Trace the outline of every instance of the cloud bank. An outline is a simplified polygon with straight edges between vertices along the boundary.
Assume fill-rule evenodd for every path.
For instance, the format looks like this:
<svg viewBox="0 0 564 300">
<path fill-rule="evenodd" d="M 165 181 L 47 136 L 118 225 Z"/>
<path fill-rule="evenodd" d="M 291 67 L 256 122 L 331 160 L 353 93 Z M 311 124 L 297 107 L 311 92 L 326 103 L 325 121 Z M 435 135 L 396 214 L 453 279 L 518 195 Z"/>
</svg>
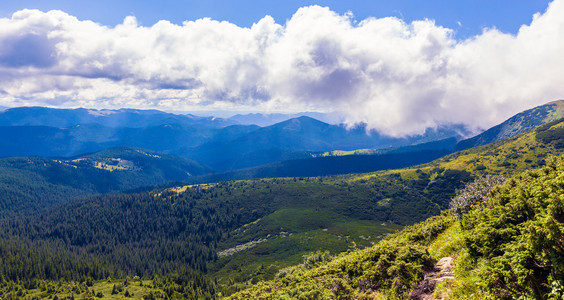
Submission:
<svg viewBox="0 0 564 300">
<path fill-rule="evenodd" d="M 463 41 L 456 40 L 454 30 L 438 26 L 430 19 L 407 23 L 397 18 L 371 18 L 356 22 L 350 14 L 340 15 L 327 8 L 313 6 L 301 8 L 284 24 L 278 24 L 268 15 L 249 28 L 242 28 L 230 23 L 206 19 L 184 22 L 181 26 L 162 20 L 149 27 L 139 25 L 134 17 L 126 17 L 123 23 L 115 27 L 108 27 L 89 21 L 83 21 L 60 11 L 21 10 L 0 21 L 0 106 L 40 105 L 58 107 L 133 108 L 154 108 L 171 111 L 233 109 L 340 112 L 349 124 L 364 122 L 371 128 L 390 135 L 400 136 L 421 133 L 427 128 L 450 123 L 462 123 L 475 128 L 492 126 L 519 111 L 564 97 L 564 0 L 554 0 L 544 13 L 535 15 L 529 25 L 523 25 L 515 36 L 486 28 L 482 34 Z"/>
</svg>

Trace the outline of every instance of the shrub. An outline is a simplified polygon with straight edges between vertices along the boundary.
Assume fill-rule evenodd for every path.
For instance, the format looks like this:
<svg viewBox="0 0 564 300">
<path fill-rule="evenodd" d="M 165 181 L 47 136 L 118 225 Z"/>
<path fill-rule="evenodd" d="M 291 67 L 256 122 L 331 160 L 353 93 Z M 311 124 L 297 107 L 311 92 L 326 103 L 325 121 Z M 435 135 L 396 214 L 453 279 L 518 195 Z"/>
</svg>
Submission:
<svg viewBox="0 0 564 300">
<path fill-rule="evenodd" d="M 484 201 L 486 197 L 495 186 L 505 182 L 505 177 L 498 175 L 479 175 L 474 182 L 468 184 L 464 189 L 457 191 L 457 195 L 452 200 L 450 204 L 450 208 L 454 214 L 458 219 L 462 219 L 463 215 L 469 212 L 473 207 L 481 207 L 488 204 Z"/>
<path fill-rule="evenodd" d="M 564 157 L 547 159 L 547 166 L 539 170 L 525 172 L 495 189 L 488 199 L 488 203 L 492 207 L 472 211 L 464 216 L 461 224 L 464 231 L 465 244 L 471 257 L 476 263 L 478 276 L 482 278 L 490 291 L 495 297 L 505 299 L 520 298 L 552 299 L 562 294 L 561 284 L 564 277 Z"/>
<path fill-rule="evenodd" d="M 307 255 L 302 256 L 304 257 L 303 265 L 306 269 L 314 266 L 322 262 L 328 261 L 331 260 L 331 256 L 329 252 L 330 251 L 323 251 L 325 252 L 318 251 L 317 252 Z"/>
</svg>

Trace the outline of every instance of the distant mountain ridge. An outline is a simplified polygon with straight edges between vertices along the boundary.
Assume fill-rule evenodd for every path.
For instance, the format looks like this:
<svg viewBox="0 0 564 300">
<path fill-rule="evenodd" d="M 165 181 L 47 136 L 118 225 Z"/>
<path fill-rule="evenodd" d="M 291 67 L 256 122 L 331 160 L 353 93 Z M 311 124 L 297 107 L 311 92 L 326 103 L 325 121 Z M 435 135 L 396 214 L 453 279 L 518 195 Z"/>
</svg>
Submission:
<svg viewBox="0 0 564 300">
<path fill-rule="evenodd" d="M 549 122 L 564 117 L 564 100 L 557 100 L 519 113 L 498 125 L 491 128 L 476 136 L 459 142 L 455 150 L 462 150 L 502 140 L 513 136 Z"/>
<path fill-rule="evenodd" d="M 302 116 L 264 127 L 238 124 L 233 120 L 210 117 L 198 117 L 191 115 L 179 115 L 153 110 L 122 109 L 118 110 L 66 109 L 56 109 L 41 107 L 23 107 L 9 109 L 0 113 L 0 157 L 21 156 L 68 157 L 115 147 L 136 147 L 183 156 L 210 166 L 219 171 L 225 171 L 251 167 L 285 160 L 311 157 L 311 152 L 339 150 L 371 149 L 398 146 L 410 145 L 453 137 L 460 139 L 463 128 L 459 126 L 446 126 L 435 129 L 428 129 L 423 135 L 401 138 L 388 137 L 369 130 L 363 124 L 350 129 L 343 125 L 332 125 L 307 116 Z"/>
<path fill-rule="evenodd" d="M 18 107 L 16 108 L 9 108 L 0 113 L 0 126 L 44 126 L 60 128 L 65 128 L 78 125 L 91 124 L 98 124 L 109 128 L 122 127 L 138 128 L 168 124 L 194 125 L 197 124 L 212 127 L 222 127 L 237 124 L 226 119 L 211 117 L 203 117 L 187 114 L 176 114 L 168 113 L 156 110 L 120 109 L 116 110 L 104 109 L 99 110 L 82 108 L 72 109 L 60 109 L 41 107 Z"/>
<path fill-rule="evenodd" d="M 10 108 L 0 113 L 0 156 L 8 157 L 16 156 L 69 157 L 116 147 L 136 147 L 185 157 L 210 167 L 216 172 L 227 172 L 272 164 L 290 160 L 313 159 L 319 152 L 350 151 L 361 149 L 390 149 L 385 151 L 411 152 L 401 157 L 406 162 L 426 162 L 419 159 L 423 157 L 434 158 L 441 154 L 448 154 L 445 150 L 456 151 L 497 141 L 545 123 L 564 115 L 564 100 L 559 100 L 519 113 L 506 121 L 470 139 L 460 140 L 469 133 L 462 125 L 449 125 L 427 130 L 423 135 L 400 138 L 389 137 L 370 130 L 362 124 L 353 128 L 325 123 L 309 116 L 302 116 L 290 119 L 266 127 L 236 124 L 236 120 L 186 115 L 179 115 L 153 110 L 122 109 L 118 110 L 58 109 L 39 107 Z M 368 163 L 358 170 L 348 167 L 335 169 L 331 168 L 327 174 L 371 171 L 366 166 L 384 166 L 381 164 Z M 360 167 L 360 161 L 368 159 L 363 157 L 354 163 L 355 158 L 337 158 L 330 160 L 339 165 L 338 161 L 346 161 Z M 306 165 L 315 166 L 326 165 L 328 160 L 317 160 L 316 164 L 308 161 Z M 292 164 L 282 164 L 275 168 L 281 172 Z M 435 151 L 433 155 L 420 155 L 422 151 Z M 283 174 L 296 174 L 285 170 Z M 308 171 L 303 174 L 316 174 Z M 266 166 L 269 171 L 273 166 Z"/>
<path fill-rule="evenodd" d="M 356 149 L 351 151 L 331 151 L 323 154 L 315 153 L 297 153 L 293 156 L 288 155 L 276 162 L 255 166 L 248 166 L 241 168 L 234 168 L 226 172 L 219 172 L 212 175 L 191 178 L 191 182 L 212 182 L 222 180 L 229 180 L 276 177 L 325 176 L 330 175 L 371 172 L 404 167 L 429 162 L 440 157 L 454 152 L 503 140 L 541 125 L 549 123 L 564 115 L 564 100 L 551 102 L 517 114 L 506 121 L 474 137 L 459 141 L 454 137 L 426 142 L 421 138 L 421 144 L 402 146 L 373 150 L 350 147 Z M 288 122 L 277 124 L 286 128 L 299 129 L 299 124 Z"/>
<path fill-rule="evenodd" d="M 427 130 L 424 135 L 401 138 L 395 138 L 382 135 L 374 131 L 369 131 L 363 124 L 353 128 L 348 128 L 343 125 L 331 125 L 307 116 L 302 116 L 297 118 L 291 119 L 266 127 L 259 128 L 235 139 L 222 142 L 207 143 L 191 149 L 187 149 L 181 154 L 208 165 L 218 171 L 226 171 L 246 168 L 289 159 L 296 159 L 312 157 L 305 152 L 322 152 L 334 150 L 352 150 L 368 148 L 373 149 L 405 146 L 452 137 L 460 138 L 460 128 L 456 126 Z M 246 157 L 255 157 L 255 159 L 240 159 Z"/>
<path fill-rule="evenodd" d="M 338 124 L 342 123 L 342 119 L 333 114 L 329 114 L 313 112 L 303 112 L 301 113 L 290 114 L 274 113 L 260 113 L 238 114 L 228 118 L 230 120 L 242 125 L 257 125 L 263 127 L 270 126 L 291 119 L 298 118 L 304 116 L 310 117 L 321 121 L 330 124 Z"/>
</svg>

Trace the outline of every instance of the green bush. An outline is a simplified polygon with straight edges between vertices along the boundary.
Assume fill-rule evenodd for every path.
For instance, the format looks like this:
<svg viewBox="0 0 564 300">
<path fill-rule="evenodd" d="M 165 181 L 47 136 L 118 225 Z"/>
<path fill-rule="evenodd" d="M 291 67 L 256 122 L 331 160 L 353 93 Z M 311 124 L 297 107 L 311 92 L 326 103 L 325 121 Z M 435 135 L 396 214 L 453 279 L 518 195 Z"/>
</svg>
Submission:
<svg viewBox="0 0 564 300">
<path fill-rule="evenodd" d="M 488 290 L 497 297 L 503 299 L 526 297 L 545 299 L 561 293 L 558 287 L 564 277 L 564 157 L 547 159 L 547 166 L 539 170 L 526 172 L 493 190 L 487 201 L 490 206 L 480 210 L 473 210 L 466 215 L 462 221 L 465 245 L 471 258 L 477 267 L 477 271 L 484 280 Z"/>
<path fill-rule="evenodd" d="M 406 299 L 413 288 L 424 276 L 424 270 L 432 267 L 434 261 L 427 250 L 427 246 L 441 233 L 454 223 L 454 217 L 450 214 L 446 213 L 441 216 L 433 217 L 422 223 L 407 227 L 403 230 L 387 238 L 377 245 L 365 249 L 342 254 L 329 260 L 326 252 L 318 252 L 306 257 L 302 265 L 281 270 L 277 278 L 272 281 L 262 282 L 230 296 L 229 299 L 373 299 L 379 297 L 386 297 L 390 299 Z"/>
</svg>

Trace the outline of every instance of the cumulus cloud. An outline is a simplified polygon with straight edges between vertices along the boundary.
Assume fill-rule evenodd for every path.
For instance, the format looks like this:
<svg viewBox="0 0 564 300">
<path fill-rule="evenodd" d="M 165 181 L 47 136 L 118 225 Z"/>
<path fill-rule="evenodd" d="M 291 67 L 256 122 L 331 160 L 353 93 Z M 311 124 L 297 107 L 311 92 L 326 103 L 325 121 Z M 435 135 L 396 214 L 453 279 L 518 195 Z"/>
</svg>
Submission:
<svg viewBox="0 0 564 300">
<path fill-rule="evenodd" d="M 357 22 L 351 14 L 340 15 L 327 8 L 313 6 L 301 8 L 284 24 L 278 24 L 268 15 L 249 28 L 242 28 L 230 23 L 206 19 L 187 21 L 180 25 L 161 21 L 149 27 L 139 25 L 134 17 L 129 16 L 118 26 L 108 27 L 89 21 L 83 21 L 60 11 L 21 10 L 0 21 L 0 106 L 43 105 L 62 107 L 99 107 L 110 108 L 129 107 L 184 111 L 198 109 L 243 109 L 296 111 L 311 110 L 341 113 L 349 124 L 363 122 L 382 133 L 397 136 L 421 133 L 427 128 L 450 123 L 462 123 L 475 128 L 487 128 L 524 109 L 564 97 L 564 77 L 560 74 L 564 67 L 564 0 L 555 0 L 544 13 L 535 15 L 530 24 L 522 26 L 517 34 L 502 33 L 495 29 L 484 29 L 483 34 L 461 41 L 455 39 L 455 30 L 438 26 L 430 19 L 407 23 L 397 18 L 370 18 Z"/>
</svg>

